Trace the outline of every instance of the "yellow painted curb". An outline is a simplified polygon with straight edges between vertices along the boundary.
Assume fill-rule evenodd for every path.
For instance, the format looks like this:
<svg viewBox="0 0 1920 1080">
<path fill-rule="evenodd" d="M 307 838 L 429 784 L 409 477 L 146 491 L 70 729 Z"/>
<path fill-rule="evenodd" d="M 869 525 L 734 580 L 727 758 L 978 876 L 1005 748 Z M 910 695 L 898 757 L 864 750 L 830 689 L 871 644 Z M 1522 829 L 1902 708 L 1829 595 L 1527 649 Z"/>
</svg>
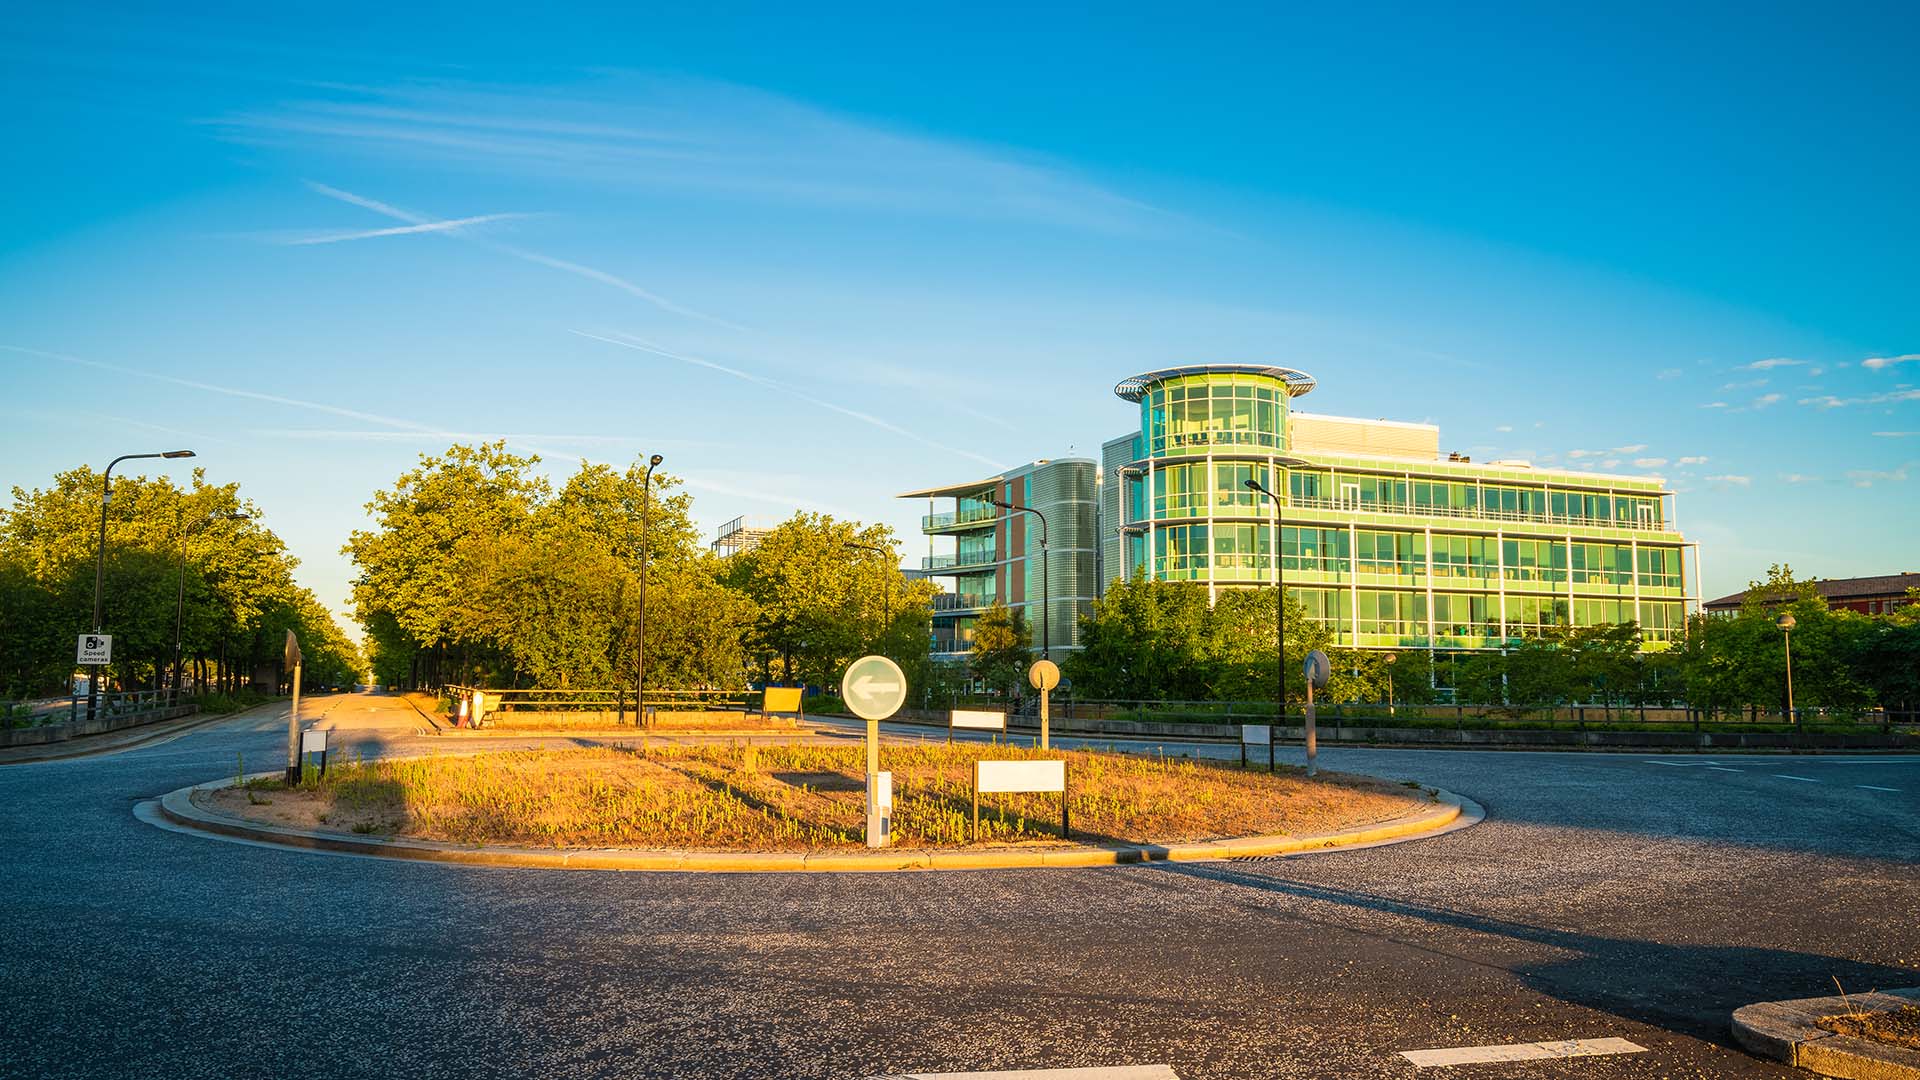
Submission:
<svg viewBox="0 0 1920 1080">
<path fill-rule="evenodd" d="M 1477 804 L 1460 796 L 1437 790 L 1435 809 L 1382 824 L 1305 837 L 1274 835 L 1185 844 L 941 851 L 903 849 L 848 852 L 717 852 L 604 849 L 562 851 L 506 847 L 469 847 L 430 841 L 382 838 L 268 826 L 197 807 L 192 801 L 194 791 L 231 786 L 231 779 L 174 790 L 159 799 L 160 814 L 175 825 L 189 829 L 289 847 L 413 860 L 500 867 L 589 870 L 712 872 L 879 872 L 931 870 L 1101 867 L 1156 862 L 1186 862 L 1327 851 L 1421 837 L 1449 829 L 1470 813 L 1469 825 L 1485 816 Z"/>
</svg>

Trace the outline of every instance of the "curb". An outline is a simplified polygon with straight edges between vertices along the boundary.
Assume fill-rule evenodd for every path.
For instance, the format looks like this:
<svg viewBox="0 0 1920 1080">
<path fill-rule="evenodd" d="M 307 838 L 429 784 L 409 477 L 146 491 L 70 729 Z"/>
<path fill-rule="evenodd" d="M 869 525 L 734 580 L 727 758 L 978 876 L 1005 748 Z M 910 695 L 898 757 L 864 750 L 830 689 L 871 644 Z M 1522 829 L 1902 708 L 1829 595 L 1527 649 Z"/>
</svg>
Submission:
<svg viewBox="0 0 1920 1080">
<path fill-rule="evenodd" d="M 1831 1032 L 1817 1027 L 1816 1020 L 1852 1009 L 1888 1009 L 1920 1002 L 1920 987 L 1856 994 L 1755 1003 L 1736 1010 L 1731 1017 L 1734 1040 L 1755 1055 L 1780 1061 L 1826 1076 L 1863 1080 L 1920 1080 L 1920 1051 Z"/>
<path fill-rule="evenodd" d="M 191 802 L 194 792 L 233 786 L 230 779 L 172 790 L 158 800 L 160 815 L 181 828 L 289 847 L 420 861 L 488 866 L 587 870 L 737 872 L 873 872 L 931 870 L 1089 867 L 1212 860 L 1321 852 L 1411 840 L 1478 823 L 1486 814 L 1475 801 L 1444 791 L 1436 791 L 1436 808 L 1389 822 L 1303 837 L 1276 835 L 1184 844 L 1113 847 L 1082 846 L 1041 850 L 822 852 L 763 853 L 620 849 L 564 851 L 507 847 L 470 847 L 435 841 L 372 837 L 268 826 L 201 808 Z"/>
</svg>

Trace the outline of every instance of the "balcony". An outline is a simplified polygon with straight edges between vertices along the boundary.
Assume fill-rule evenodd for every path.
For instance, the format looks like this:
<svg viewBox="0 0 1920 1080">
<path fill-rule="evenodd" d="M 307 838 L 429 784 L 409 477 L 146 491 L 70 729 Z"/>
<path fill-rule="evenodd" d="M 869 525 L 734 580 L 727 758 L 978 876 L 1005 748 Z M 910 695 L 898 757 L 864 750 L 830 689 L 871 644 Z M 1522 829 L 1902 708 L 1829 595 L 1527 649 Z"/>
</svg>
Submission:
<svg viewBox="0 0 1920 1080">
<path fill-rule="evenodd" d="M 932 609 L 935 614 L 982 610 L 991 606 L 996 598 L 980 594 L 966 593 L 941 593 L 933 596 Z"/>
<path fill-rule="evenodd" d="M 969 568 L 986 567 L 1004 560 L 990 552 L 963 552 L 954 554 L 924 556 L 921 563 L 922 572 L 944 573 L 961 571 Z"/>
<path fill-rule="evenodd" d="M 1000 517 L 1000 509 L 993 507 L 974 507 L 960 510 L 924 515 L 922 519 L 922 531 L 929 534 L 955 530 L 976 528 L 990 525 Z"/>
</svg>

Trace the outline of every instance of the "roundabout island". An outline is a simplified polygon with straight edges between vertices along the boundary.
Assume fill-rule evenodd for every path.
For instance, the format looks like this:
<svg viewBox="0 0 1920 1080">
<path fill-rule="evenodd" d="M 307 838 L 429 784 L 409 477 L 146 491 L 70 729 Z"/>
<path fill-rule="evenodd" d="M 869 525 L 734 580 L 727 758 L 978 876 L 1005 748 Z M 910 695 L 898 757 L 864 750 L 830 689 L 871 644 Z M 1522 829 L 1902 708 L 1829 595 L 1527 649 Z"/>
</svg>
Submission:
<svg viewBox="0 0 1920 1080">
<path fill-rule="evenodd" d="M 161 800 L 161 813 L 179 827 L 298 847 L 432 861 L 576 869 L 763 871 L 939 869 L 1102 865 L 1274 855 L 1367 845 L 1428 835 L 1479 820 L 1474 804 L 1436 788 L 1357 775 L 1249 768 L 1182 757 L 1097 750 L 1054 750 L 974 743 L 888 746 L 886 757 L 892 778 L 891 844 L 878 850 L 864 846 L 864 752 L 855 746 L 713 742 L 503 750 L 455 756 L 410 757 L 338 763 L 290 788 L 278 775 L 236 776 L 171 792 Z M 982 792 L 983 769 L 1037 767 L 1060 772 L 1065 791 Z"/>
</svg>

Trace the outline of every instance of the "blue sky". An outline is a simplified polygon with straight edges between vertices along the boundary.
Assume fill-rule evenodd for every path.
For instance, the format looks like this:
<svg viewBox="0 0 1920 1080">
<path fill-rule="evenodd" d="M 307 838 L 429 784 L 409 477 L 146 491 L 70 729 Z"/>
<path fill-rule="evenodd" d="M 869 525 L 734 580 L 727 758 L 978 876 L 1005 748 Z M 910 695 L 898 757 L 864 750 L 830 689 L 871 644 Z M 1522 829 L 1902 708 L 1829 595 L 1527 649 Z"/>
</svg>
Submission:
<svg viewBox="0 0 1920 1080">
<path fill-rule="evenodd" d="M 613 8 L 234 6 L 38 7 L 0 37 L 0 90 L 11 105 L 0 151 L 0 485 L 42 486 L 57 469 L 184 442 L 215 481 L 240 480 L 303 561 L 302 580 L 343 611 L 350 568 L 337 552 L 371 492 L 450 440 L 501 436 L 564 473 L 580 458 L 618 462 L 655 450 L 690 484 L 702 524 L 805 507 L 892 524 L 918 554 L 917 506 L 891 495 L 1069 451 L 1089 454 L 1135 419 L 1110 387 L 1142 369 L 1211 360 L 1284 362 L 1319 377 L 1310 411 L 1437 422 L 1449 450 L 1669 477 L 1684 530 L 1702 543 L 1708 595 L 1735 590 L 1777 560 L 1823 577 L 1920 569 L 1920 269 L 1920 88 L 1910 74 L 1915 8 L 1725 6 L 1545 16 L 1522 9 L 1278 13 L 1269 7 L 1117 10 L 1099 18 L 1027 8 Z"/>
</svg>

